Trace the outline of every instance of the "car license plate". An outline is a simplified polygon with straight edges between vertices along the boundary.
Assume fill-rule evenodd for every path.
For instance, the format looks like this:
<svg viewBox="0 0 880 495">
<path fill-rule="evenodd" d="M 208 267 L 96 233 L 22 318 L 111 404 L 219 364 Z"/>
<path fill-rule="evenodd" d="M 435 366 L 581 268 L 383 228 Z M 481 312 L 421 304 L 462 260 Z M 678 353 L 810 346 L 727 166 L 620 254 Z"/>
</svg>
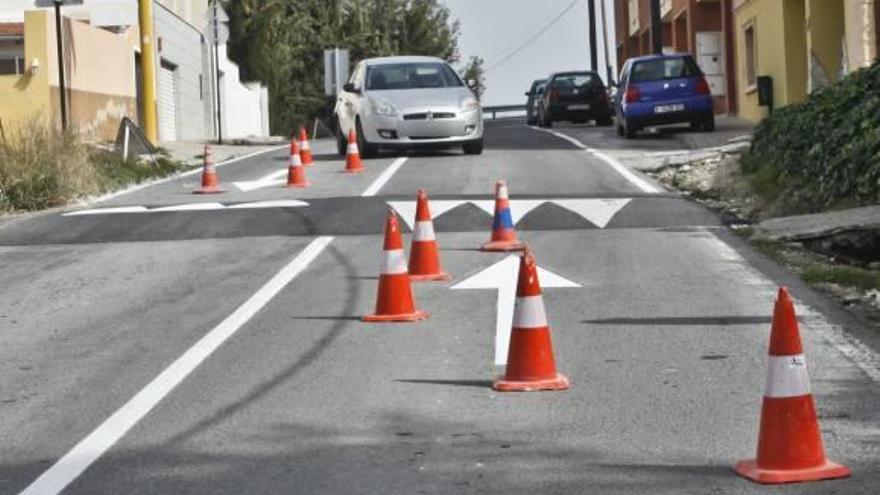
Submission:
<svg viewBox="0 0 880 495">
<path fill-rule="evenodd" d="M 660 113 L 666 113 L 682 111 L 684 110 L 684 104 L 672 104 L 668 105 L 659 105 L 654 107 L 654 112 L 659 114 Z"/>
<path fill-rule="evenodd" d="M 590 105 L 586 104 L 583 104 L 579 105 L 570 105 L 566 108 L 569 110 L 588 110 L 590 109 Z"/>
</svg>

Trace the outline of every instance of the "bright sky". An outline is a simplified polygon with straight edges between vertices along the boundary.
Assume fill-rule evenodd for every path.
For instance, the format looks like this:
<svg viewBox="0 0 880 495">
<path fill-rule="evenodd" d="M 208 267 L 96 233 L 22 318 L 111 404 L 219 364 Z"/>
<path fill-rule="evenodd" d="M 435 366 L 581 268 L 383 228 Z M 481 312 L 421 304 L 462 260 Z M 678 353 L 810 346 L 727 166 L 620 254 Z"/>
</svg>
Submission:
<svg viewBox="0 0 880 495">
<path fill-rule="evenodd" d="M 483 105 L 504 105 L 525 103 L 524 93 L 533 80 L 543 78 L 555 71 L 589 69 L 587 0 L 442 0 L 461 24 L 459 47 L 463 60 L 474 55 L 482 57 L 485 61 L 487 89 L 483 99 Z M 614 39 L 613 0 L 605 0 L 608 23 L 609 50 L 613 68 L 616 53 Z M 597 24 L 600 68 L 605 66 L 602 45 L 602 23 Z M 596 16 L 601 17 L 600 0 L 596 0 Z M 605 70 L 599 70 L 600 75 L 605 76 Z"/>
</svg>

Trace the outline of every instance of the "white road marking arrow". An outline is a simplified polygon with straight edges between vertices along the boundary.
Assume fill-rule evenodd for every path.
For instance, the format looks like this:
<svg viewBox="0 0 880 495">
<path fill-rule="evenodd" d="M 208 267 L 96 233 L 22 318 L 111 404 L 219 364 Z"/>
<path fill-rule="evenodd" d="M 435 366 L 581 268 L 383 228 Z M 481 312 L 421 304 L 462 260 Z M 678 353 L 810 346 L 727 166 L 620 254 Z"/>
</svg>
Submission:
<svg viewBox="0 0 880 495">
<path fill-rule="evenodd" d="M 569 199 L 553 200 L 552 202 L 581 216 L 595 225 L 600 228 L 604 228 L 613 217 L 632 200 L 629 198 L 623 199 Z"/>
<path fill-rule="evenodd" d="M 269 174 L 259 179 L 252 181 L 247 181 L 233 182 L 233 185 L 242 191 L 247 192 L 271 186 L 283 184 L 285 182 L 283 178 L 288 172 L 287 168 L 286 168 Z"/>
<path fill-rule="evenodd" d="M 507 356 L 512 325 L 518 272 L 519 268 L 519 256 L 511 255 L 455 285 L 450 289 L 496 289 L 498 293 L 496 311 L 495 353 L 494 365 L 505 365 L 507 361 Z M 577 288 L 583 286 L 538 266 L 538 276 L 542 288 Z"/>
<path fill-rule="evenodd" d="M 396 201 L 392 202 L 388 202 L 389 206 L 395 209 L 411 230 L 413 229 L 413 222 L 415 218 L 417 203 L 414 201 Z M 433 219 L 435 219 L 448 211 L 468 202 L 464 200 L 430 200 L 429 205 Z"/>
<path fill-rule="evenodd" d="M 548 200 L 510 200 L 509 202 L 513 224 L 515 225 L 526 215 L 531 211 L 546 202 Z M 470 202 L 491 216 L 494 216 L 495 200 L 480 200 Z"/>
</svg>

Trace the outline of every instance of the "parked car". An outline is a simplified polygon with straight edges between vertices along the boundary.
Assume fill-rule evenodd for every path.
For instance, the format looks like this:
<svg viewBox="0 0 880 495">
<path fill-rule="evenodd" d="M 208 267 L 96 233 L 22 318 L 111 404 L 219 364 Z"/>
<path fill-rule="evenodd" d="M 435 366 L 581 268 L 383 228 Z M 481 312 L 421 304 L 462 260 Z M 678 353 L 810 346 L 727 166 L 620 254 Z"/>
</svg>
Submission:
<svg viewBox="0 0 880 495">
<path fill-rule="evenodd" d="M 441 148 L 462 147 L 466 154 L 481 154 L 483 149 L 483 121 L 480 103 L 474 93 L 445 61 L 434 57 L 412 56 L 365 59 L 357 64 L 350 79 L 338 96 L 335 108 L 338 153 L 345 154 L 347 146 L 347 136 L 352 129 L 356 131 L 360 153 L 368 158 L 381 149 Z"/>
<path fill-rule="evenodd" d="M 537 107 L 538 101 L 543 93 L 544 85 L 547 79 L 538 79 L 533 82 L 529 90 L 524 94 L 527 98 L 526 106 L 527 116 L 527 125 L 533 125 L 537 123 Z"/>
<path fill-rule="evenodd" d="M 700 68 L 689 54 L 670 54 L 666 55 L 654 55 L 632 58 L 626 61 L 621 72 L 616 106 L 617 133 L 628 138 L 634 138 L 638 131 L 649 126 L 682 123 L 689 123 L 694 130 L 713 131 L 715 126 L 712 95 L 708 84 Z"/>
<path fill-rule="evenodd" d="M 538 109 L 538 123 L 543 127 L 551 127 L 555 121 L 571 121 L 580 123 L 595 120 L 597 125 L 607 126 L 612 124 L 608 94 L 606 88 L 599 75 L 594 72 L 583 71 L 581 72 L 565 72 L 552 74 L 547 80 L 543 94 L 539 100 Z"/>
</svg>

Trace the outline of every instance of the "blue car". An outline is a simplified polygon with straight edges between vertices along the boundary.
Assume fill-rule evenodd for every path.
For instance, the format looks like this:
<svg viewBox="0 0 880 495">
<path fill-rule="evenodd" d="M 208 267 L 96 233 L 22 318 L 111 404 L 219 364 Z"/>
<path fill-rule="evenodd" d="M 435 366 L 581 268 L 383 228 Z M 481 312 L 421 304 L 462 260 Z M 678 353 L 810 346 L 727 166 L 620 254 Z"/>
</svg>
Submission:
<svg viewBox="0 0 880 495">
<path fill-rule="evenodd" d="M 681 123 L 689 123 L 692 129 L 707 132 L 713 131 L 715 127 L 712 95 L 708 84 L 700 68 L 691 56 L 686 54 L 665 54 L 631 58 L 626 61 L 621 72 L 615 108 L 618 135 L 633 139 L 639 130 L 651 126 Z"/>
</svg>

